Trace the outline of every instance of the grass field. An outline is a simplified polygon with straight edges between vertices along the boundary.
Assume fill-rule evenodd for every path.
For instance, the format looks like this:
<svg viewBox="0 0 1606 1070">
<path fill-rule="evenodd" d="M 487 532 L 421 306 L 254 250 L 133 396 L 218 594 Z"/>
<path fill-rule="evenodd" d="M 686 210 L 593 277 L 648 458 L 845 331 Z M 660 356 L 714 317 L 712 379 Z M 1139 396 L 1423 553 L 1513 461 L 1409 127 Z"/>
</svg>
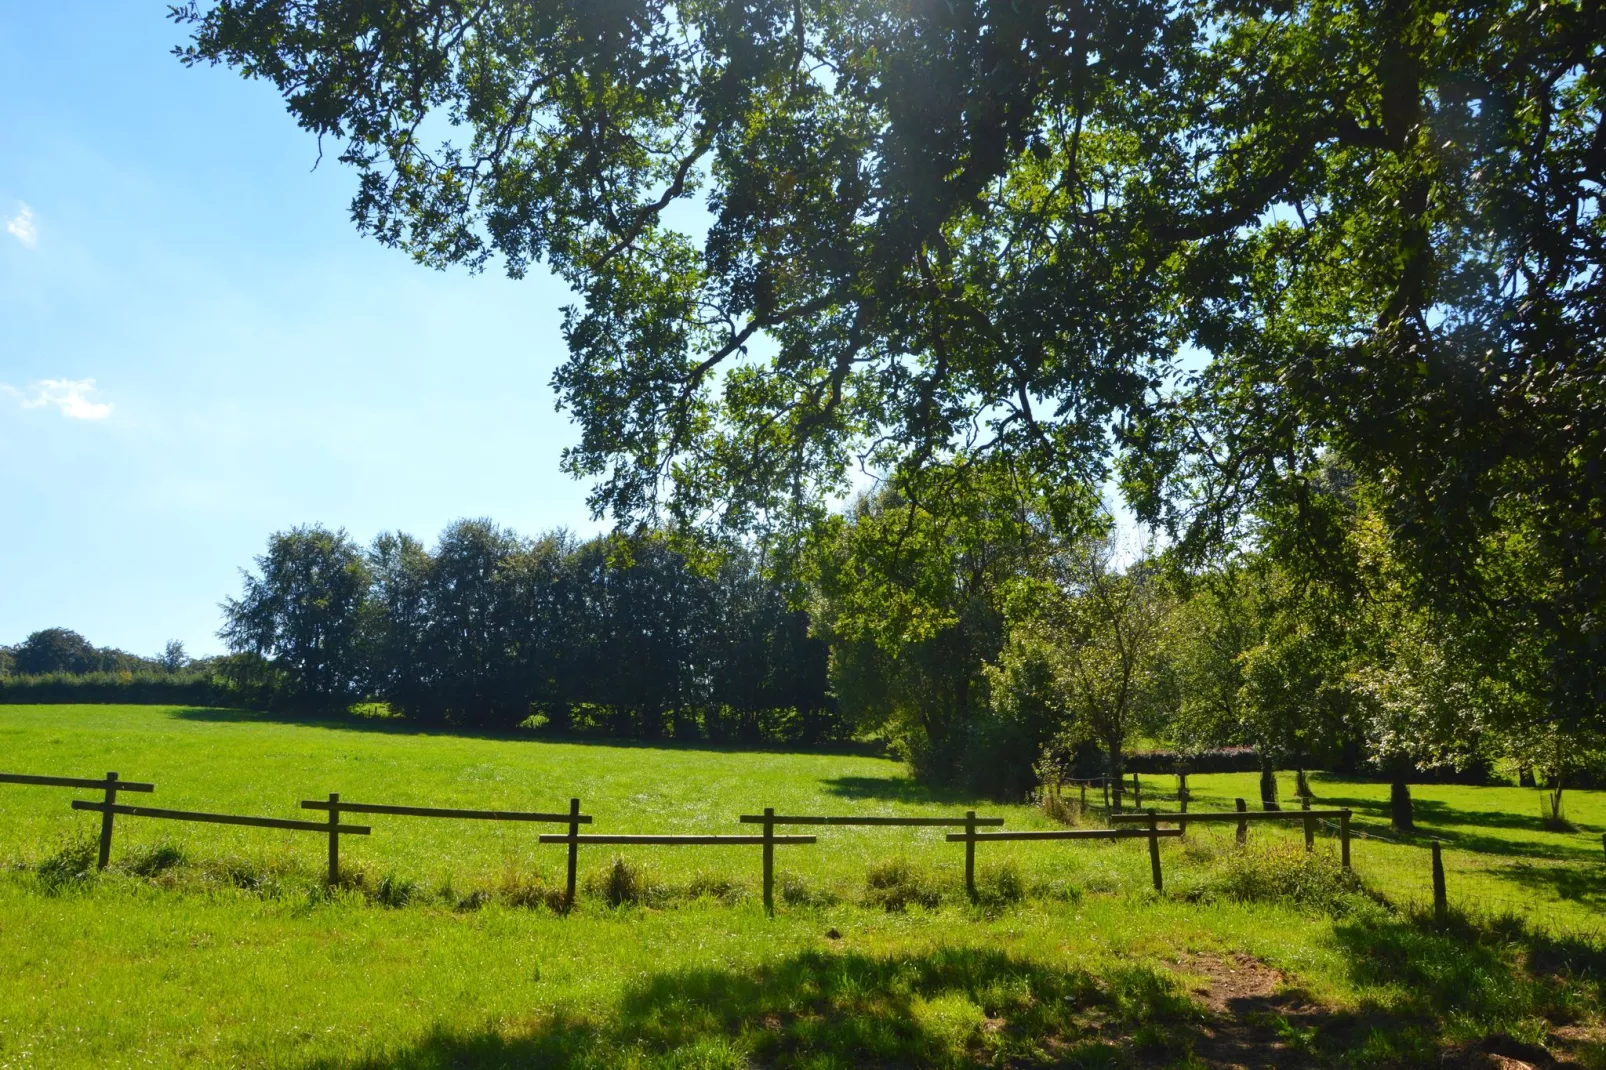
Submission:
<svg viewBox="0 0 1606 1070">
<path fill-rule="evenodd" d="M 1532 791 L 1425 786 L 1416 789 L 1422 833 L 1409 843 L 1357 840 L 1358 889 L 1338 869 L 1330 835 L 1308 859 L 1295 832 L 1255 826 L 1247 853 L 1234 848 L 1230 825 L 1164 844 L 1165 894 L 1152 893 L 1144 844 L 995 843 L 978 849 L 984 903 L 973 907 L 962 892 L 962 849 L 933 830 L 821 829 L 819 844 L 777 849 L 783 901 L 773 921 L 762 914 L 757 848 L 582 848 L 582 898 L 566 918 L 549 907 L 562 882 L 563 848 L 536 844 L 542 827 L 373 817 L 374 835 L 344 841 L 345 887 L 321 888 L 324 840 L 313 834 L 120 818 L 111 871 L 81 879 L 93 816 L 69 810 L 70 791 L 0 787 L 0 1067 L 194 1065 L 311 1067 L 593 1065 L 1418 1065 L 1462 1044 L 1542 1044 L 1597 1066 L 1603 955 L 1596 929 L 1605 886 L 1606 796 L 1571 792 L 1572 834 L 1542 831 Z M 155 781 L 157 793 L 130 801 L 175 808 L 306 818 L 297 803 L 338 791 L 350 801 L 557 810 L 576 794 L 600 832 L 746 832 L 735 816 L 753 812 L 955 814 L 971 806 L 1016 828 L 1054 827 L 1036 808 L 933 795 L 910 782 L 896 763 L 863 756 L 534 741 L 418 732 L 386 721 L 295 722 L 235 711 L 100 706 L 0 708 L 0 770 Z M 1353 806 L 1358 831 L 1387 835 L 1384 785 L 1317 777 L 1318 804 Z M 1444 841 L 1452 902 L 1473 912 L 1440 929 L 1409 907 L 1428 892 L 1427 834 Z M 1193 776 L 1196 808 L 1225 808 L 1256 790 L 1253 775 Z"/>
</svg>

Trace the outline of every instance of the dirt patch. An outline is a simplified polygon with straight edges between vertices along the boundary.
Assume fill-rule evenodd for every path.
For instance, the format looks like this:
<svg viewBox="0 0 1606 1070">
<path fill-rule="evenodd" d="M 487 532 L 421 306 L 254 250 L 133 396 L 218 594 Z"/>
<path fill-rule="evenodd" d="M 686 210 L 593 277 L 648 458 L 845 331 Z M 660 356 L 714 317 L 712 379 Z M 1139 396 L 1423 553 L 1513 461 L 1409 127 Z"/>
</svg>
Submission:
<svg viewBox="0 0 1606 1070">
<path fill-rule="evenodd" d="M 1283 972 L 1251 956 L 1239 953 L 1223 956 L 1209 954 L 1191 955 L 1179 961 L 1175 969 L 1187 977 L 1192 993 L 1211 1013 L 1199 1030 L 1193 1055 L 1207 1066 L 1223 1068 L 1307 1067 L 1320 1062 L 1315 1047 L 1318 1033 L 1333 1023 L 1334 1013 L 1313 1000 L 1299 988 L 1290 986 Z"/>
</svg>

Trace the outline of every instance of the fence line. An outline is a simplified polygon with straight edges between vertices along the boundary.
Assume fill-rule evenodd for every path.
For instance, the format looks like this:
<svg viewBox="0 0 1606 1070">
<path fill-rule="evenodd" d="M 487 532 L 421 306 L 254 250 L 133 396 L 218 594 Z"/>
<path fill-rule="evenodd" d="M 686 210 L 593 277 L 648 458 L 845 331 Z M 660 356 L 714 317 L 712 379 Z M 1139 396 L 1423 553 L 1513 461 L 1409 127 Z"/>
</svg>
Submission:
<svg viewBox="0 0 1606 1070">
<path fill-rule="evenodd" d="M 118 772 L 108 772 L 103 780 L 0 773 L 0 782 L 23 785 L 79 788 L 104 791 L 103 803 L 104 807 L 99 842 L 97 868 L 104 870 L 109 863 L 116 799 L 119 792 L 153 793 L 155 784 L 121 781 Z"/>
</svg>

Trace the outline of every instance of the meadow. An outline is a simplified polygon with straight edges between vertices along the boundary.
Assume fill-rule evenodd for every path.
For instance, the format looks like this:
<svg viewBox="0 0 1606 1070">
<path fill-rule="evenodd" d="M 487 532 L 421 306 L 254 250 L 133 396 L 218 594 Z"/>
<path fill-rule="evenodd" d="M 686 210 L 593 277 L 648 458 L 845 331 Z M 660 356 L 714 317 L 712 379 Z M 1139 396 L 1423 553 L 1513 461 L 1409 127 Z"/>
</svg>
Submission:
<svg viewBox="0 0 1606 1070">
<path fill-rule="evenodd" d="M 820 829 L 818 844 L 778 848 L 779 907 L 771 920 L 760 905 L 757 847 L 581 848 L 581 895 L 572 914 L 554 909 L 563 881 L 564 849 L 536 842 L 551 827 L 374 816 L 372 836 L 344 840 L 342 885 L 322 887 L 324 839 L 316 834 L 119 818 L 111 869 L 93 873 L 94 816 L 69 809 L 73 791 L 0 785 L 0 1066 L 275 1066 L 292 1067 L 1042 1065 L 1414 1065 L 1487 1051 L 1537 1055 L 1536 1045 L 1584 1065 L 1602 1065 L 1600 907 L 1606 892 L 1606 792 L 1569 792 L 1572 833 L 1543 830 L 1532 790 L 1418 785 L 1418 835 L 1402 840 L 1386 828 L 1387 785 L 1317 775 L 1316 804 L 1355 809 L 1354 874 L 1341 871 L 1329 829 L 1307 856 L 1297 830 L 1256 825 L 1244 850 L 1225 825 L 1162 844 L 1165 893 L 1151 890 L 1145 844 L 989 843 L 978 847 L 980 904 L 964 896 L 961 849 L 935 829 Z M 158 791 L 130 802 L 181 809 L 306 818 L 298 803 L 337 791 L 348 801 L 560 811 L 577 795 L 597 832 L 752 832 L 735 818 L 771 805 L 780 813 L 954 815 L 972 807 L 1015 828 L 1057 828 L 1038 808 L 928 792 L 884 758 L 690 746 L 569 742 L 431 732 L 390 720 L 301 721 L 242 711 L 146 706 L 0 706 L 0 771 L 150 780 Z M 1257 793 L 1254 775 L 1192 776 L 1194 808 L 1224 809 Z M 1428 837 L 1444 842 L 1453 919 L 1441 927 L 1425 915 Z"/>
</svg>

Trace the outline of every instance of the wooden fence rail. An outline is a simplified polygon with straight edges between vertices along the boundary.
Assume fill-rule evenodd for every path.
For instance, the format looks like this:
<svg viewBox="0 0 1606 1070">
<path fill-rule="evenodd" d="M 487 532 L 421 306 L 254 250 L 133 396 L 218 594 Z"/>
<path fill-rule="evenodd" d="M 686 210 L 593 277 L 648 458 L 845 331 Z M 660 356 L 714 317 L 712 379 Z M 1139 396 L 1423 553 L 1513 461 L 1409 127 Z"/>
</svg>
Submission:
<svg viewBox="0 0 1606 1070">
<path fill-rule="evenodd" d="M 1247 811 L 1244 800 L 1237 799 L 1237 811 L 1207 812 L 1148 812 L 1140 814 L 1122 814 L 1110 815 L 1109 820 L 1112 824 L 1146 824 L 1153 820 L 1166 824 L 1177 824 L 1179 832 L 1184 831 L 1189 823 L 1235 823 L 1238 827 L 1238 841 L 1244 842 L 1249 821 L 1300 821 L 1304 827 L 1306 850 L 1313 848 L 1316 822 L 1323 818 L 1337 818 L 1340 824 L 1341 860 L 1343 868 L 1351 868 L 1350 829 L 1352 813 L 1350 809 L 1305 809 L 1280 811 Z"/>
<path fill-rule="evenodd" d="M 592 816 L 579 813 L 579 799 L 570 799 L 570 812 L 564 813 L 464 809 L 346 802 L 341 800 L 339 793 L 330 793 L 328 800 L 305 800 L 300 803 L 303 809 L 329 811 L 328 825 L 331 829 L 338 824 L 338 816 L 341 812 L 431 818 L 569 824 L 571 835 L 578 834 L 578 825 L 592 823 Z M 575 897 L 577 860 L 576 847 L 571 844 L 568 860 L 565 907 L 572 909 Z M 328 866 L 332 884 L 338 871 L 339 857 L 338 834 L 331 831 L 329 837 L 329 855 Z"/>
<path fill-rule="evenodd" d="M 741 815 L 739 821 L 743 823 L 757 823 L 765 825 L 765 836 L 771 835 L 774 825 L 799 825 L 881 827 L 962 827 L 972 834 L 977 827 L 1003 826 L 1004 818 L 977 817 L 975 810 L 968 811 L 964 817 L 935 817 L 929 818 L 885 816 L 810 816 L 774 815 L 772 810 L 767 808 L 764 815 Z M 974 878 L 974 841 L 967 841 L 965 859 L 965 882 L 968 894 L 973 902 L 977 896 Z M 770 871 L 771 865 L 767 854 L 766 861 L 766 874 Z"/>
<path fill-rule="evenodd" d="M 267 828 L 328 833 L 333 844 L 339 835 L 370 835 L 371 828 L 363 826 L 253 816 L 185 811 L 76 800 L 72 804 L 72 809 L 102 812 L 105 831 L 101 867 L 104 868 L 109 855 L 110 839 L 109 829 L 112 815 Z M 338 872 L 332 868 L 327 878 L 332 885 L 338 880 Z M 338 848 L 331 847 L 331 858 L 338 858 Z"/>
<path fill-rule="evenodd" d="M 0 773 L 0 783 L 99 790 L 104 792 L 103 805 L 109 808 L 103 812 L 98 853 L 98 868 L 104 870 L 109 863 L 113 826 L 113 813 L 111 809 L 119 792 L 152 793 L 155 789 L 155 784 L 121 781 L 117 772 L 108 772 L 103 780 Z"/>
<path fill-rule="evenodd" d="M 763 845 L 763 900 L 766 913 L 773 915 L 773 885 L 774 881 L 773 850 L 776 845 L 800 845 L 817 843 L 816 837 L 811 835 L 774 835 L 774 810 L 766 809 L 765 817 L 770 818 L 762 835 L 612 834 L 580 834 L 573 829 L 567 834 L 544 834 L 540 836 L 540 843 L 562 843 L 570 846 L 570 881 L 569 902 L 573 902 L 574 858 L 580 844 L 606 845 L 649 845 L 672 846 L 711 845 Z"/>
<path fill-rule="evenodd" d="M 1140 829 L 1079 829 L 990 832 L 973 832 L 950 834 L 945 838 L 951 842 L 967 841 L 967 852 L 973 852 L 975 843 L 979 841 L 1076 840 L 1110 840 L 1143 838 L 1149 840 L 1152 882 L 1156 892 L 1164 891 L 1158 843 L 1160 838 L 1180 838 L 1183 834 L 1180 829 L 1159 829 L 1156 822 L 1150 821 L 1148 827 Z M 973 885 L 969 890 L 974 899 L 975 891 Z"/>
</svg>

